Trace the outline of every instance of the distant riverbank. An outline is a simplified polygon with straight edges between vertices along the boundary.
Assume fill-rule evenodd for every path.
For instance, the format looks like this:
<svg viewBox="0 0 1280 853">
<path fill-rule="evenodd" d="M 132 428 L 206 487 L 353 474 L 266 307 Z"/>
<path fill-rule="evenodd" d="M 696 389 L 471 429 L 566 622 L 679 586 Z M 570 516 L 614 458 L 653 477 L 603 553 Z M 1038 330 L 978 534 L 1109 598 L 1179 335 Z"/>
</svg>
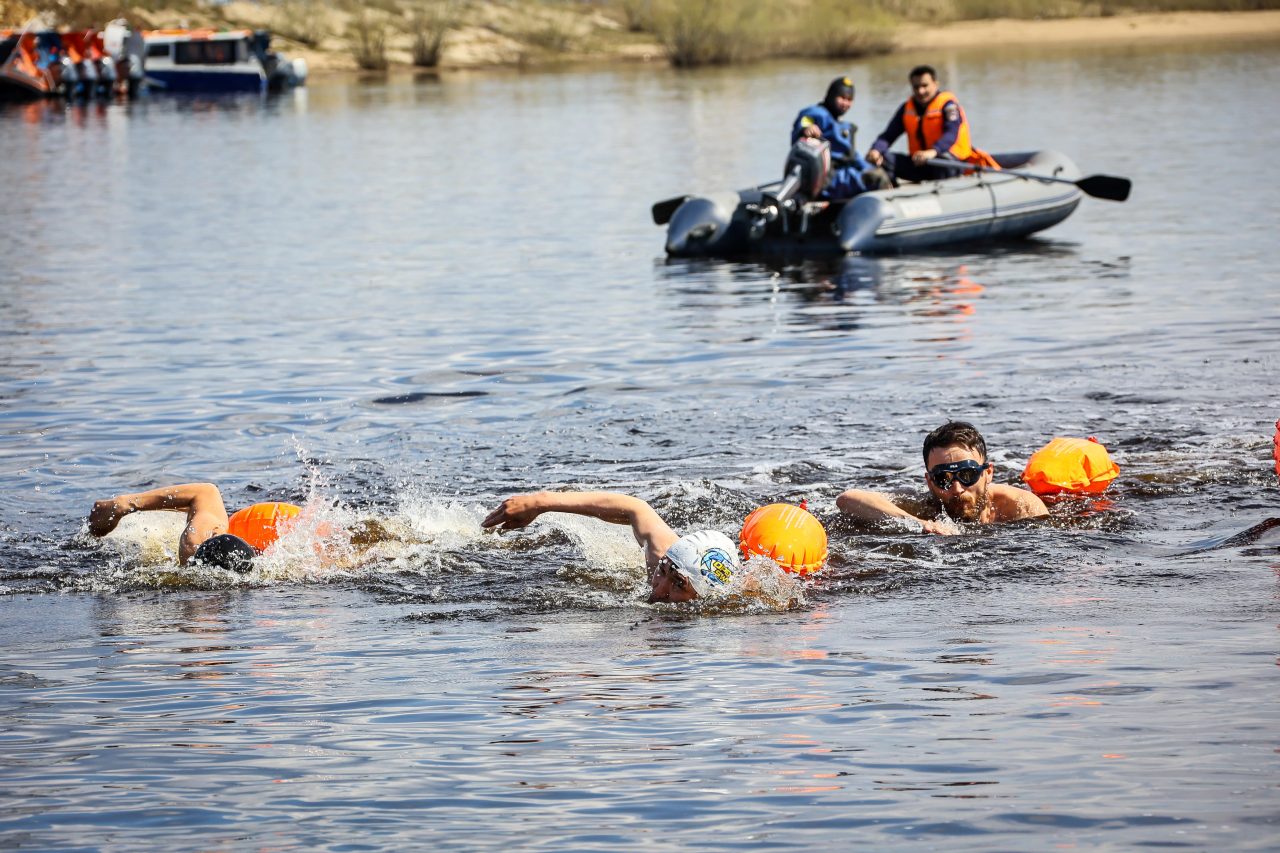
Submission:
<svg viewBox="0 0 1280 853">
<path fill-rule="evenodd" d="M 960 21 L 936 25 L 901 23 L 892 30 L 886 51 L 1031 45 L 1101 44 L 1280 38 L 1280 10 L 1237 12 L 1177 12 L 1044 20 L 1000 19 Z M 665 48 L 648 34 L 629 32 L 601 14 L 578 21 L 577 36 L 565 38 L 562 50 L 550 50 L 545 34 L 529 42 L 489 26 L 465 25 L 449 31 L 442 46 L 438 67 L 445 70 L 505 66 L 536 66 L 583 62 L 667 62 Z M 281 48 L 293 56 L 304 56 L 313 71 L 334 72 L 358 70 L 350 50 L 335 37 L 312 47 L 282 38 Z M 386 48 L 389 66 L 412 67 L 410 48 L 391 41 Z M 256 22 L 269 27 L 269 20 Z"/>
<path fill-rule="evenodd" d="M 124 14 L 135 27 L 248 28 L 271 30 L 280 52 L 306 60 L 312 73 L 329 73 L 410 68 L 467 69 L 504 66 L 541 67 L 592 62 L 654 62 L 684 66 L 743 63 L 761 59 L 794 57 L 841 62 L 871 54 L 956 48 L 1280 38 L 1279 0 L 1151 0 L 1149 6 L 1218 7 L 1212 11 L 1158 11 L 1130 14 L 1127 1 L 1049 0 L 1038 4 L 1022 0 L 695 0 L 599 0 L 595 2 L 548 2 L 544 0 L 382 0 L 378 3 L 327 4 L 311 0 L 229 0 L 170 0 L 161 11 L 133 5 Z M 69 7 L 63 0 L 0 0 L 0 24 L 22 25 L 36 17 L 49 26 L 98 27 L 121 12 L 118 5 L 88 0 Z"/>
<path fill-rule="evenodd" d="M 1109 43 L 1280 38 L 1280 10 L 1243 12 L 1181 12 L 1047 20 L 998 19 L 989 20 L 961 21 L 939 26 L 903 25 L 895 33 L 896 47 L 925 48 Z"/>
</svg>

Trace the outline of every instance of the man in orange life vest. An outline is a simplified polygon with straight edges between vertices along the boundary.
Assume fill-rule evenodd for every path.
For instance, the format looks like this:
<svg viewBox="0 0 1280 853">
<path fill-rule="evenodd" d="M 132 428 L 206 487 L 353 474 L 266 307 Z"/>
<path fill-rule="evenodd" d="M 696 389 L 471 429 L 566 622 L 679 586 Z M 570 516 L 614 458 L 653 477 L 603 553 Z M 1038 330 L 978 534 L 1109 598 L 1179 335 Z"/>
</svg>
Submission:
<svg viewBox="0 0 1280 853">
<path fill-rule="evenodd" d="M 194 561 L 242 572 L 250 571 L 253 558 L 280 535 L 277 525 L 299 514 L 300 508 L 290 504 L 256 504 L 237 513 L 229 520 L 219 488 L 210 483 L 192 483 L 162 487 L 145 492 L 125 494 L 95 502 L 88 519 L 88 532 L 99 537 L 109 534 L 124 516 L 136 512 L 165 510 L 185 513 L 187 522 L 179 541 L 179 561 L 182 566 Z"/>
<path fill-rule="evenodd" d="M 939 89 L 936 70 L 923 64 L 913 69 L 909 76 L 913 96 L 902 105 L 867 154 L 866 160 L 876 166 L 882 166 L 896 179 L 916 181 L 941 179 L 959 174 L 960 170 L 932 165 L 928 161 L 941 157 L 996 168 L 1000 165 L 985 152 L 972 146 L 966 115 L 953 94 Z M 909 156 L 888 151 L 890 145 L 904 133 L 908 136 Z"/>
</svg>

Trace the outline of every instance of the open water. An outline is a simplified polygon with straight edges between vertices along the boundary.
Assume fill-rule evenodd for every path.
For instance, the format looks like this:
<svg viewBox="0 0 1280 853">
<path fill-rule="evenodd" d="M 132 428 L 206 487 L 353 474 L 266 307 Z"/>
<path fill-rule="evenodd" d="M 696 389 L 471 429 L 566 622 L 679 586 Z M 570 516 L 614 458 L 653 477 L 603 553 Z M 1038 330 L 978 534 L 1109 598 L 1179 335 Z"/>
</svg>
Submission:
<svg viewBox="0 0 1280 853">
<path fill-rule="evenodd" d="M 1280 45 L 1264 44 L 898 55 L 852 65 L 784 64 L 680 74 L 656 66 L 324 81 L 280 99 L 173 100 L 0 110 L 0 846 L 19 849 L 448 848 L 1111 848 L 1274 849 L 1280 836 L 1277 687 L 1280 490 L 1269 460 L 1280 372 L 1280 282 L 1275 263 Z M 1128 204 L 1087 200 L 1069 221 L 1034 240 L 940 254 L 783 265 L 665 261 L 648 205 L 680 192 L 742 186 L 778 176 L 794 112 L 851 69 L 864 148 L 906 93 L 905 70 L 934 59 L 990 151 L 1058 147 L 1082 167 L 1135 180 Z M 477 521 L 510 492 L 560 486 L 618 489 L 646 497 L 681 531 L 713 525 L 733 535 L 745 512 L 763 501 L 807 499 L 831 531 L 832 565 L 814 580 L 728 607 L 646 606 L 639 552 L 623 529 L 554 516 L 519 534 L 482 535 Z M 1000 481 L 1015 482 L 1029 453 L 1054 435 L 1098 436 L 1123 468 L 1104 500 L 1059 503 L 1048 521 L 939 538 L 859 528 L 838 519 L 833 498 L 855 484 L 905 494 L 921 487 L 920 438 L 947 418 L 971 419 L 986 433 Z M 247 577 L 175 566 L 176 526 L 152 518 L 95 542 L 82 523 L 93 499 L 170 482 L 216 481 L 232 508 L 268 498 L 306 503 L 311 520 Z M 373 533 L 357 546 L 321 558 L 320 520 Z"/>
</svg>

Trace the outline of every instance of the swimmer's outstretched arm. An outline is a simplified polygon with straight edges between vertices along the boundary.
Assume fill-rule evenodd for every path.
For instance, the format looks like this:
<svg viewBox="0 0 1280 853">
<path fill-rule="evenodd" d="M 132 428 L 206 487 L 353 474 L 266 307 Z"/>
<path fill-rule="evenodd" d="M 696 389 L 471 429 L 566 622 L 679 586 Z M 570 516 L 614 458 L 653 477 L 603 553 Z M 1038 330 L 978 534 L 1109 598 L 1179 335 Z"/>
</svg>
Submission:
<svg viewBox="0 0 1280 853">
<path fill-rule="evenodd" d="M 179 563 L 186 564 L 201 544 L 209 538 L 227 531 L 228 517 L 218 487 L 209 483 L 192 483 L 163 487 L 144 492 L 125 494 L 95 502 L 88 519 L 89 532 L 96 536 L 104 536 L 114 530 L 123 516 L 136 512 L 164 510 L 186 512 L 187 523 L 179 542 Z"/>
<path fill-rule="evenodd" d="M 563 512 L 597 518 L 610 523 L 630 525 L 637 542 L 645 551 L 646 561 L 649 566 L 656 565 L 668 548 L 677 541 L 678 537 L 649 504 L 642 500 L 625 494 L 606 492 L 544 492 L 517 495 L 507 498 L 483 520 L 482 526 L 486 528 L 498 527 L 508 530 L 525 527 L 544 512 Z"/>
<path fill-rule="evenodd" d="M 908 512 L 897 505 L 885 495 L 875 492 L 850 489 L 837 496 L 836 503 L 837 507 L 842 513 L 861 520 L 871 522 L 882 522 L 896 519 L 919 523 L 922 532 L 947 535 L 958 532 L 954 526 L 944 521 L 922 519 Z"/>
</svg>

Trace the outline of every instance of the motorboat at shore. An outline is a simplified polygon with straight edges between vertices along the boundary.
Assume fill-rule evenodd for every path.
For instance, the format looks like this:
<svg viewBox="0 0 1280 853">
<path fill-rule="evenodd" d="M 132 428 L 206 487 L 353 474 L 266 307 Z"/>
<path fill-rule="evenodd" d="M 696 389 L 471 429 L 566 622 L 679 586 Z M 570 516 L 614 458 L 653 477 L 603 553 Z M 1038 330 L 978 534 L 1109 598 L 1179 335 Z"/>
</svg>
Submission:
<svg viewBox="0 0 1280 853">
<path fill-rule="evenodd" d="M 1122 201 L 1128 194 L 1128 180 L 1100 175 L 1081 180 L 1079 170 L 1066 155 L 1050 150 L 993 155 L 1002 168 L 977 171 L 970 164 L 956 163 L 958 176 L 863 193 L 845 201 L 829 201 L 819 198 L 831 165 L 825 143 L 803 139 L 791 150 L 784 180 L 741 191 L 677 197 L 653 206 L 655 224 L 668 224 L 666 250 L 673 257 L 737 257 L 753 255 L 833 255 L 847 253 L 892 253 L 992 239 L 1023 237 L 1060 223 L 1075 210 L 1084 193 Z"/>
<path fill-rule="evenodd" d="M 145 32 L 146 58 L 145 73 L 148 86 L 166 92 L 255 92 L 278 91 L 304 83 L 307 75 L 306 62 L 300 59 L 289 60 L 269 49 L 270 37 L 267 31 L 233 30 L 224 31 L 172 29 Z"/>
</svg>

